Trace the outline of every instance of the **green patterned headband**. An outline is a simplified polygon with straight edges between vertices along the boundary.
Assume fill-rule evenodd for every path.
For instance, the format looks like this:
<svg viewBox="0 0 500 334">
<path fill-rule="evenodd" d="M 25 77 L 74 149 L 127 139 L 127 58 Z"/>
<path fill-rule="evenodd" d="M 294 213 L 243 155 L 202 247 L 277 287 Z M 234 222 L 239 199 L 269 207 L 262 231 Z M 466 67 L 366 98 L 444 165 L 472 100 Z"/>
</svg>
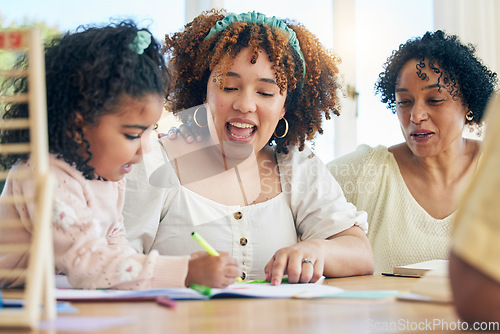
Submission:
<svg viewBox="0 0 500 334">
<path fill-rule="evenodd" d="M 303 64 L 303 77 L 305 77 L 305 70 L 306 72 L 305 61 L 298 40 L 294 31 L 287 26 L 285 22 L 275 17 L 266 17 L 265 14 L 254 12 L 242 13 L 238 15 L 232 13 L 228 14 L 224 19 L 217 21 L 215 25 L 211 29 L 205 39 L 208 39 L 215 34 L 224 30 L 235 22 L 242 22 L 254 24 L 265 24 L 271 27 L 280 29 L 288 34 L 289 38 L 289 43 L 298 54 Z"/>
<path fill-rule="evenodd" d="M 129 44 L 129 48 L 133 51 L 140 55 L 142 55 L 145 49 L 147 49 L 151 43 L 151 34 L 148 32 L 143 30 L 139 30 L 134 38 L 134 40 Z"/>
</svg>

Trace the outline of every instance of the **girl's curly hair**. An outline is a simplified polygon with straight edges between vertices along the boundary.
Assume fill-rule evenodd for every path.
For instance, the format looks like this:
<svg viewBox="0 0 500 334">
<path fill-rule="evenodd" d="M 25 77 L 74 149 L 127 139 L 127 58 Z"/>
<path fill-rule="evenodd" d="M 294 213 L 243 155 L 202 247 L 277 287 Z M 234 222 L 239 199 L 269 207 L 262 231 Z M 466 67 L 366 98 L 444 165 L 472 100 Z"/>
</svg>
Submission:
<svg viewBox="0 0 500 334">
<path fill-rule="evenodd" d="M 140 55 L 130 47 L 140 30 L 131 20 L 100 27 L 79 27 L 75 33 L 67 33 L 50 41 L 45 47 L 45 64 L 49 145 L 49 151 L 81 171 L 86 178 L 95 179 L 94 168 L 87 165 L 91 157 L 89 142 L 84 138 L 82 128 L 76 121 L 76 114 L 82 115 L 85 124 L 96 125 L 102 115 L 117 112 L 116 108 L 124 94 L 136 99 L 148 94 L 156 94 L 164 98 L 167 94 L 167 87 L 170 78 L 161 50 L 161 45 L 152 38 L 151 44 Z M 26 117 L 28 113 L 27 104 L 12 104 L 4 107 L 2 118 Z M 1 143 L 14 142 L 25 142 L 29 140 L 28 130 L 21 131 L 5 131 L 0 134 Z M 5 82 L 3 89 L 9 89 L 19 93 L 27 91 L 27 78 Z M 0 162 L 4 168 L 10 168 L 18 159 L 26 160 L 28 155 L 4 156 Z M 78 152 L 82 139 L 88 156 L 82 157 Z"/>
<path fill-rule="evenodd" d="M 254 24 L 235 22 L 224 30 L 205 40 L 207 35 L 216 22 L 223 19 L 228 13 L 224 11 L 211 10 L 198 16 L 191 22 L 185 25 L 184 30 L 165 37 L 165 52 L 169 58 L 173 77 L 172 94 L 169 98 L 170 107 L 174 113 L 202 104 L 206 96 L 208 78 L 215 67 L 220 64 L 220 83 L 224 86 L 225 74 L 230 68 L 235 57 L 243 48 L 250 47 L 253 53 L 252 61 L 257 60 L 259 47 L 266 52 L 276 72 L 276 81 L 282 94 L 287 89 L 287 98 L 285 102 L 286 118 L 289 124 L 288 134 L 283 138 L 271 137 L 268 144 L 276 144 L 278 152 L 288 153 L 288 146 L 298 146 L 299 150 L 304 150 L 305 140 L 311 140 L 317 132 L 323 133 L 322 126 L 323 114 L 326 119 L 330 119 L 330 113 L 340 114 L 339 92 L 341 88 L 337 65 L 341 60 L 330 51 L 324 48 L 317 38 L 302 25 L 289 20 L 283 20 L 295 33 L 305 60 L 306 73 L 303 77 L 303 64 L 298 54 L 288 43 L 288 36 L 282 31 L 264 24 Z M 284 133 L 283 122 L 279 122 L 277 132 Z M 183 121 L 187 122 L 190 115 L 184 114 Z"/>
<path fill-rule="evenodd" d="M 457 35 L 446 35 L 441 29 L 434 32 L 426 32 L 422 37 L 410 39 L 405 43 L 400 45 L 398 50 L 395 50 L 384 65 L 384 71 L 380 73 L 375 86 L 375 92 L 381 96 L 381 101 L 387 104 L 387 108 L 396 113 L 395 90 L 400 71 L 409 60 L 417 60 L 416 72 L 423 81 L 428 77 L 420 70 L 427 66 L 439 75 L 440 84 L 446 87 L 454 99 L 461 98 L 463 102 L 473 113 L 473 119 L 466 123 L 481 123 L 488 100 L 496 88 L 497 80 L 497 74 L 488 69 L 475 54 L 476 50 L 473 45 L 463 45 Z"/>
</svg>

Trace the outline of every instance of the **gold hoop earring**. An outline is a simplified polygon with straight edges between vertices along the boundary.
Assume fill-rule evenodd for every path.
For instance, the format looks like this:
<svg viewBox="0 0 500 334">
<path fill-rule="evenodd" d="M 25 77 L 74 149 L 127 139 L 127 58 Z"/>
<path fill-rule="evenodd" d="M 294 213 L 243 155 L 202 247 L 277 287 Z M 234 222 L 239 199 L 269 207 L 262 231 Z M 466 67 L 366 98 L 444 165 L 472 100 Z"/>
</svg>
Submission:
<svg viewBox="0 0 500 334">
<path fill-rule="evenodd" d="M 201 107 L 202 106 L 198 107 L 195 111 L 193 115 L 193 119 L 196 125 L 201 128 L 207 127 L 208 123 L 203 126 L 199 124 L 196 117 L 198 111 Z"/>
<path fill-rule="evenodd" d="M 472 111 L 471 110 L 469 111 L 468 112 L 465 117 L 467 121 L 471 122 L 472 121 L 473 121 L 474 116 Z"/>
<path fill-rule="evenodd" d="M 285 130 L 283 134 L 283 135 L 279 136 L 275 133 L 277 132 L 275 130 L 274 133 L 275 137 L 280 139 L 285 137 L 287 134 L 289 129 L 289 125 L 287 121 L 284 117 L 280 118 L 283 119 L 285 123 Z"/>
</svg>

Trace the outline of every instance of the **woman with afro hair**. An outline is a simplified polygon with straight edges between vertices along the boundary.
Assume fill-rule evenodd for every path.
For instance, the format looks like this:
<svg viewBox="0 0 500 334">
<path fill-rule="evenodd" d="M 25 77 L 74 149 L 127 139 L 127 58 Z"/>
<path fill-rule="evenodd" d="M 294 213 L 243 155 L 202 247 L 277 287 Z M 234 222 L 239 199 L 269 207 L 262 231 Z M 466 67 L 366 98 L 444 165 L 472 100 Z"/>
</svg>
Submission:
<svg viewBox="0 0 500 334">
<path fill-rule="evenodd" d="M 382 100 L 398 117 L 405 141 L 392 147 L 362 145 L 354 152 L 330 162 L 328 168 L 341 185 L 348 200 L 369 214 L 370 226 L 368 236 L 374 251 L 375 273 L 392 271 L 393 266 L 403 265 L 435 259 L 448 259 L 451 223 L 454 219 L 457 199 L 461 191 L 472 179 L 480 156 L 481 141 L 463 138 L 464 128 L 480 128 L 487 103 L 495 88 L 497 76 L 477 59 L 474 46 L 462 44 L 457 36 L 446 35 L 443 31 L 426 32 L 422 37 L 410 39 L 389 57 L 375 87 Z M 384 125 L 378 125 L 382 132 Z"/>
<path fill-rule="evenodd" d="M 315 282 L 322 276 L 332 277 L 371 274 L 373 270 L 373 257 L 367 237 L 367 215 L 347 202 L 338 184 L 317 157 L 306 147 L 305 142 L 322 132 L 322 118 L 339 113 L 339 85 L 338 58 L 323 47 L 315 36 L 299 24 L 254 12 L 238 14 L 212 10 L 201 14 L 185 26 L 184 30 L 166 37 L 166 52 L 172 72 L 173 84 L 168 106 L 178 119 L 193 125 L 205 139 L 189 144 L 184 141 L 161 138 L 155 152 L 146 157 L 142 167 L 129 175 L 124 215 L 130 239 L 139 251 L 146 253 L 152 250 L 171 255 L 190 254 L 202 248 L 191 238 L 191 232 L 197 232 L 224 255 L 229 254 L 238 261 L 244 280 L 265 279 L 275 285 L 280 283 L 286 273 L 289 282 Z M 228 277 L 228 284 L 236 278 Z"/>
</svg>

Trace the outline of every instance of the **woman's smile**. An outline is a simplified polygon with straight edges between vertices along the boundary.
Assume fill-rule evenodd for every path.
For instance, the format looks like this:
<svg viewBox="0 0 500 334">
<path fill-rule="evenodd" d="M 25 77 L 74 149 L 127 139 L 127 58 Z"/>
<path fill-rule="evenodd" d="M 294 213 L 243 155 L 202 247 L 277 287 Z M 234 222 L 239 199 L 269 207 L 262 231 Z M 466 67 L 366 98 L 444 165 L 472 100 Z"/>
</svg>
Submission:
<svg viewBox="0 0 500 334">
<path fill-rule="evenodd" d="M 241 141 L 246 142 L 250 141 L 257 130 L 257 126 L 251 123 L 243 121 L 238 121 L 230 121 L 226 123 L 227 135 L 228 139 L 232 141 Z"/>
<path fill-rule="evenodd" d="M 251 48 L 245 47 L 235 57 L 230 69 L 226 73 L 226 80 L 222 83 L 217 79 L 219 75 L 219 69 L 213 70 L 207 85 L 207 98 L 205 102 L 207 110 L 210 112 L 209 127 L 213 142 L 229 142 L 237 144 L 249 144 L 257 155 L 266 145 L 272 137 L 278 123 L 285 113 L 286 90 L 281 94 L 275 79 L 276 73 L 268 55 L 262 49 L 258 53 L 258 57 L 253 64 L 251 60 L 253 54 Z M 229 150 L 224 150 L 224 154 L 228 154 Z M 242 149 L 239 145 L 234 149 Z"/>
</svg>

